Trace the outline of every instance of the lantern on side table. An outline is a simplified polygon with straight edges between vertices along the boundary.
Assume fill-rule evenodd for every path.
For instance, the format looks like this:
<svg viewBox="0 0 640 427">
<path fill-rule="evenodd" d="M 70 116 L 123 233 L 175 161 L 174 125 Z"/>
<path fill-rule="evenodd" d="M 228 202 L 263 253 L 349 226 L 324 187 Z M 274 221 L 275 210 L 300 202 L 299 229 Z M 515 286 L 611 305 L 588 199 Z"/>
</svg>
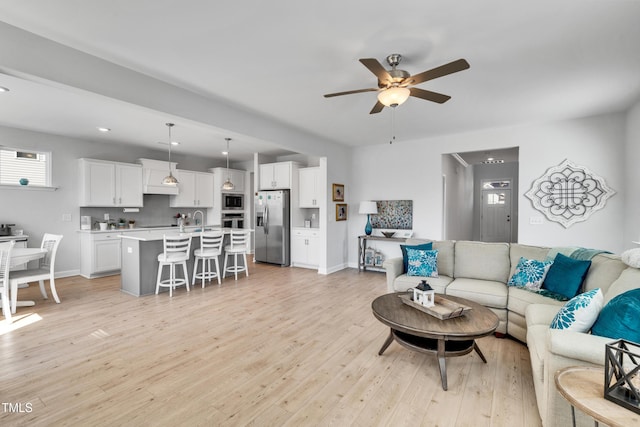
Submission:
<svg viewBox="0 0 640 427">
<path fill-rule="evenodd" d="M 413 288 L 413 301 L 422 305 L 426 307 L 431 307 L 435 305 L 435 290 L 423 279 L 417 287 Z"/>
<path fill-rule="evenodd" d="M 640 344 L 630 342 L 622 339 L 605 345 L 605 350 L 606 354 L 605 361 L 604 395 L 605 399 L 609 400 L 630 410 L 640 414 Z"/>
</svg>

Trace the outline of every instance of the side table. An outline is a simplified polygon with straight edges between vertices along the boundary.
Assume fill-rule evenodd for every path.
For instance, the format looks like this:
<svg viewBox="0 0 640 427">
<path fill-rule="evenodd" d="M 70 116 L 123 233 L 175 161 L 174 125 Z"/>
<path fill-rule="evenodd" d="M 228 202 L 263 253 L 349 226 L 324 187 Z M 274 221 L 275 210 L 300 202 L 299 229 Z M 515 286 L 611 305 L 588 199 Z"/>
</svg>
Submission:
<svg viewBox="0 0 640 427">
<path fill-rule="evenodd" d="M 589 367 L 568 367 L 555 372 L 555 384 L 559 392 L 571 405 L 573 425 L 575 427 L 575 411 L 576 407 L 595 420 L 595 425 L 598 426 L 598 421 L 610 426 L 618 426 L 623 427 L 640 426 L 640 415 L 610 401 L 604 398 L 604 369 Z"/>
<path fill-rule="evenodd" d="M 358 271 L 366 271 L 366 266 L 364 257 L 366 246 L 367 240 L 392 241 L 393 242 L 405 243 L 407 239 L 406 238 L 392 237 L 388 238 L 383 236 L 363 235 L 360 235 L 358 238 Z"/>
</svg>

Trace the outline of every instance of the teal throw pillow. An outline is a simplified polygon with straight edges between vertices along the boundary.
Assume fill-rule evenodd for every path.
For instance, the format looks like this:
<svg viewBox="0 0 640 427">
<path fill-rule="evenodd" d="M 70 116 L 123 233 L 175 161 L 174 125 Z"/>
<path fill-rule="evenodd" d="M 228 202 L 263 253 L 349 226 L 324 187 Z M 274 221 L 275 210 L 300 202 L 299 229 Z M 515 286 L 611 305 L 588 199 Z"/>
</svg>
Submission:
<svg viewBox="0 0 640 427">
<path fill-rule="evenodd" d="M 437 264 L 437 258 L 438 250 L 423 250 L 407 248 L 408 265 L 407 276 L 438 277 Z"/>
<path fill-rule="evenodd" d="M 525 287 L 531 290 L 539 290 L 553 262 L 554 261 L 541 261 L 528 259 L 521 257 L 513 274 L 508 283 L 509 286 L 516 286 Z"/>
<path fill-rule="evenodd" d="M 565 296 L 572 299 L 578 292 L 591 265 L 591 260 L 576 260 L 558 253 L 555 258 L 543 282 L 542 288 Z"/>
<path fill-rule="evenodd" d="M 417 245 L 409 246 L 411 245 L 400 245 L 400 248 L 402 252 L 403 260 L 403 269 L 402 273 L 404 274 L 407 273 L 408 269 L 408 264 L 407 251 L 406 253 L 407 248 L 423 250 L 432 250 L 432 242 L 428 242 L 430 243 L 426 243 Z"/>
<path fill-rule="evenodd" d="M 601 311 L 591 330 L 591 334 L 616 339 L 623 339 L 637 343 L 640 343 L 640 330 L 639 326 L 640 312 L 640 289 L 633 289 L 615 297 L 608 302 Z"/>
<path fill-rule="evenodd" d="M 574 331 L 584 333 L 589 331 L 598 317 L 603 305 L 604 298 L 601 289 L 597 288 L 574 297 L 565 304 L 555 316 L 550 325 L 550 329 L 561 329 Z"/>
</svg>

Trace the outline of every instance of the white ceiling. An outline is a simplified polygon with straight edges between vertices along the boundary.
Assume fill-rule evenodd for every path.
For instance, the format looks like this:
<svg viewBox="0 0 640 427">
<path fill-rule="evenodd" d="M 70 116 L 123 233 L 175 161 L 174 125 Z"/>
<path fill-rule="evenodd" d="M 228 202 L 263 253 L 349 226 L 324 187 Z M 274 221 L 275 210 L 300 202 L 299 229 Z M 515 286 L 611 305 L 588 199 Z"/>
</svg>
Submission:
<svg viewBox="0 0 640 427">
<path fill-rule="evenodd" d="M 349 146 L 387 143 L 391 134 L 391 109 L 376 115 L 368 114 L 375 102 L 375 92 L 325 99 L 322 94 L 375 86 L 376 79 L 357 59 L 372 57 L 383 63 L 389 53 L 400 53 L 405 57 L 400 67 L 414 74 L 463 57 L 472 65 L 470 69 L 418 85 L 422 88 L 451 95 L 453 99 L 441 105 L 413 98 L 395 110 L 396 142 L 492 127 L 571 118 L 624 110 L 640 99 L 640 2 L 635 0 L 540 0 L 533 2 L 498 0 L 445 2 L 433 0 L 406 0 L 401 3 L 359 0 L 216 2 L 201 0 L 102 0 L 0 0 L 0 21 L 216 100 L 220 99 L 287 126 Z M 93 140 L 109 140 L 150 146 L 166 138 L 165 121 L 177 121 L 174 137 L 182 142 L 182 152 L 218 157 L 226 136 L 234 138 L 231 152 L 247 158 L 255 151 L 278 155 L 288 151 L 287 141 L 270 141 L 238 131 L 232 122 L 224 128 L 168 116 L 164 113 L 91 93 L 71 91 L 25 79 L 15 73 L 0 73 L 0 86 L 10 87 L 11 92 L 0 95 L 0 124 Z M 11 44 L 29 55 L 29 49 L 5 38 L 0 44 Z M 107 134 L 97 134 L 95 126 L 108 126 L 114 130 Z"/>
</svg>

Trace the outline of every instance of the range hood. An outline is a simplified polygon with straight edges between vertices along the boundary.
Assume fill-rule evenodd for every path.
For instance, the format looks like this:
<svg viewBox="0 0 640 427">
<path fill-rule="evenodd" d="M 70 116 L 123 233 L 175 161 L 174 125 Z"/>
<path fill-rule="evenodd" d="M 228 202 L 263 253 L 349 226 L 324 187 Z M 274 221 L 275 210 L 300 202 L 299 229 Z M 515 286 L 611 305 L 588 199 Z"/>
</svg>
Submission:
<svg viewBox="0 0 640 427">
<path fill-rule="evenodd" d="M 178 187 L 168 186 L 162 184 L 163 178 L 168 175 L 170 166 L 172 171 L 175 174 L 177 163 L 173 162 L 169 163 L 169 162 L 150 159 L 138 159 L 138 163 L 142 165 L 143 169 L 143 194 L 154 194 L 177 195 L 179 191 Z"/>
</svg>

